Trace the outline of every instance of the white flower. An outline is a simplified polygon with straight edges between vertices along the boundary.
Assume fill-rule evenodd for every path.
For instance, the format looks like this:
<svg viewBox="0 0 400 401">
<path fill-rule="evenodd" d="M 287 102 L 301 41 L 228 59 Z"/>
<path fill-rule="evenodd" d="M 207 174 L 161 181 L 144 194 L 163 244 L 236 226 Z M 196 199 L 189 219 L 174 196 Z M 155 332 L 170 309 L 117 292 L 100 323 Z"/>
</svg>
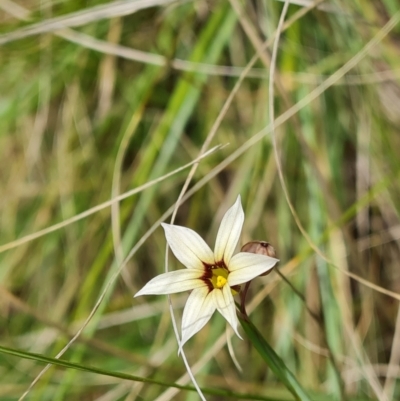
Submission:
<svg viewBox="0 0 400 401">
<path fill-rule="evenodd" d="M 241 338 L 238 332 L 238 324 L 235 305 L 232 293 L 237 293 L 240 289 L 239 285 L 247 282 L 271 269 L 279 261 L 274 258 L 258 254 L 242 252 L 233 255 L 239 239 L 244 219 L 240 196 L 238 196 L 236 202 L 226 213 L 223 218 L 217 234 L 214 253 L 198 234 L 190 229 L 175 225 L 163 224 L 167 241 L 172 251 L 177 258 L 187 269 L 168 272 L 155 277 L 142 288 L 135 296 L 155 294 L 169 294 L 192 290 L 184 309 L 182 321 L 182 337 L 180 347 L 196 333 L 202 329 L 217 309 L 229 323 L 237 335 Z"/>
</svg>

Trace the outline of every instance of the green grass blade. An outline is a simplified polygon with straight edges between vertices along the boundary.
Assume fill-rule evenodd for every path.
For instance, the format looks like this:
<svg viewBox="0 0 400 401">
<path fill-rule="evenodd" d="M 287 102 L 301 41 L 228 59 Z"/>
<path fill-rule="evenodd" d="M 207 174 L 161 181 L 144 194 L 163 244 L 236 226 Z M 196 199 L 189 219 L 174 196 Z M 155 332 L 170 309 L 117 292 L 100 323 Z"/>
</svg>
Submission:
<svg viewBox="0 0 400 401">
<path fill-rule="evenodd" d="M 194 392 L 198 392 L 195 388 L 191 386 L 180 385 L 176 383 L 167 382 L 138 376 L 120 372 L 112 371 L 71 362 L 64 360 L 47 357 L 42 355 L 0 346 L 0 353 L 14 356 L 25 359 L 33 360 L 38 362 L 75 370 L 108 376 L 130 381 L 154 384 L 165 387 L 171 387 Z M 285 401 L 285 399 L 279 398 L 273 398 L 249 394 L 241 394 L 227 390 L 217 389 L 203 388 L 204 393 L 211 395 L 227 397 L 235 397 L 235 399 L 241 399 L 267 401 Z"/>
<path fill-rule="evenodd" d="M 295 397 L 297 400 L 306 401 L 311 401 L 311 399 L 299 383 L 280 357 L 279 357 L 257 329 L 249 320 L 239 315 L 240 322 L 250 341 L 277 377 Z"/>
</svg>

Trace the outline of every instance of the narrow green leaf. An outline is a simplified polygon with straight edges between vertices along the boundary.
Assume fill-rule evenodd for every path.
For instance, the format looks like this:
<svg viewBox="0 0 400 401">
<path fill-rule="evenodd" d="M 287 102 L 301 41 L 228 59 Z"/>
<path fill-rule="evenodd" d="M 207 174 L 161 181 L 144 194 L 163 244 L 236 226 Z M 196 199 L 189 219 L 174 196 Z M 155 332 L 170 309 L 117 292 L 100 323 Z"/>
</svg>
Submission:
<svg viewBox="0 0 400 401">
<path fill-rule="evenodd" d="M 239 314 L 239 319 L 241 324 L 249 339 L 261 356 L 277 377 L 295 397 L 297 400 L 306 401 L 311 401 L 311 399 L 299 383 L 280 357 L 279 357 L 257 329 L 246 317 Z"/>
<path fill-rule="evenodd" d="M 157 380 L 138 376 L 120 372 L 116 372 L 71 362 L 65 360 L 48 357 L 38 354 L 14 349 L 2 346 L 0 346 L 0 353 L 6 354 L 25 359 L 33 360 L 38 362 L 76 370 L 118 378 L 131 381 L 140 382 L 159 385 L 165 387 L 170 387 L 188 391 L 197 392 L 195 388 L 191 386 L 181 385 L 174 383 Z M 202 388 L 202 391 L 206 394 L 224 397 L 233 397 L 236 399 L 240 399 L 266 401 L 288 401 L 281 398 L 274 398 L 243 393 L 239 393 L 223 389 Z"/>
</svg>

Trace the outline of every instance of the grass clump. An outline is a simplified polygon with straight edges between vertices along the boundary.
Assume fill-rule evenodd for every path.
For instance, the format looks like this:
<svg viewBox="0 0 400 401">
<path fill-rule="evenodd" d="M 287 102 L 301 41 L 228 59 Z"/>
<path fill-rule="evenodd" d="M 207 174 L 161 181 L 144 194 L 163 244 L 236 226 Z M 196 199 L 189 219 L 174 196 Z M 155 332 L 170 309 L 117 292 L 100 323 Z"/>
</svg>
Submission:
<svg viewBox="0 0 400 401">
<path fill-rule="evenodd" d="M 276 140 L 280 163 L 275 159 L 269 126 L 268 97 L 272 44 L 283 3 L 263 0 L 251 3 L 231 2 L 88 2 L 0 2 L 0 236 L 1 328 L 0 399 L 17 401 L 50 360 L 74 337 L 87 318 L 88 324 L 60 359 L 75 366 L 51 367 L 27 394 L 29 400 L 192 400 L 199 396 L 191 391 L 172 387 L 172 383 L 191 385 L 177 348 L 166 300 L 150 297 L 133 300 L 134 293 L 164 269 L 165 238 L 158 223 L 168 221 L 190 169 L 186 169 L 149 186 L 151 181 L 195 160 L 210 133 L 215 133 L 207 149 L 224 144 L 199 162 L 185 199 L 178 210 L 175 223 L 195 229 L 211 244 L 223 214 L 241 193 L 246 219 L 241 241 L 267 240 L 276 248 L 283 277 L 275 272 L 252 283 L 248 296 L 248 311 L 254 323 L 314 400 L 399 400 L 398 378 L 400 322 L 398 302 L 400 298 L 399 251 L 399 143 L 400 104 L 398 35 L 400 18 L 394 1 L 356 2 L 321 2 L 308 10 L 291 4 L 279 44 L 274 80 Z M 223 321 L 218 315 L 184 348 L 199 384 L 208 400 L 239 399 L 241 394 L 258 399 L 289 400 L 293 398 L 247 342 L 226 335 Z M 138 187 L 136 194 L 92 211 L 94 207 Z M 187 296 L 180 293 L 171 299 L 179 317 Z M 300 229 L 287 204 L 290 199 L 306 235 Z M 278 172 L 279 164 L 289 193 L 286 199 Z M 227 110 L 220 114 L 232 90 L 236 91 Z M 248 71 L 243 70 L 256 53 L 259 57 Z M 135 376 L 164 383 L 130 381 Z M 180 267 L 174 258 L 170 258 L 170 270 Z M 101 369 L 112 376 L 103 376 L 89 367 Z M 130 375 L 128 382 L 118 373 Z"/>
</svg>

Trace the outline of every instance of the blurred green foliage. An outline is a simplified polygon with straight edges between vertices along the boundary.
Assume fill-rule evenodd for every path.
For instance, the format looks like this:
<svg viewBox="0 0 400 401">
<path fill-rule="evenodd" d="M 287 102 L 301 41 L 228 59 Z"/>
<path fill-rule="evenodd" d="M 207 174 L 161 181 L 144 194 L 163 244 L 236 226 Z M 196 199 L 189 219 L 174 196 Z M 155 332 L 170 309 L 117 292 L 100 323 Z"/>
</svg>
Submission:
<svg viewBox="0 0 400 401">
<path fill-rule="evenodd" d="M 176 345 L 166 298 L 131 298 L 147 281 L 164 270 L 165 240 L 158 222 L 177 199 L 188 174 L 188 169 L 94 214 L 31 240 L 14 241 L 69 219 L 127 191 L 163 175 L 195 159 L 244 67 L 258 50 L 262 54 L 242 82 L 210 145 L 226 145 L 201 161 L 191 183 L 191 196 L 180 206 L 175 223 L 195 228 L 212 246 L 221 217 L 240 192 L 246 215 L 242 241 L 267 240 L 273 244 L 281 261 L 279 268 L 293 287 L 275 273 L 255 280 L 249 291 L 250 318 L 314 400 L 399 400 L 400 324 L 398 300 L 348 277 L 347 271 L 394 293 L 400 294 L 399 253 L 400 68 L 399 25 L 395 26 L 353 69 L 276 129 L 278 152 L 291 201 L 307 233 L 332 264 L 315 253 L 292 217 L 279 178 L 268 128 L 268 78 L 271 47 L 261 51 L 259 44 L 273 37 L 283 5 L 280 1 L 101 2 L 45 1 L 16 2 L 9 0 L 0 2 L 0 329 L 2 346 L 54 357 L 68 342 L 90 314 L 103 290 L 110 285 L 93 319 L 62 358 L 71 362 L 171 383 L 190 384 Z M 280 39 L 275 80 L 275 114 L 277 118 L 303 98 L 366 46 L 390 19 L 398 20 L 398 3 L 393 0 L 368 1 L 327 1 L 310 10 L 287 28 Z M 267 399 L 288 400 L 293 398 L 248 343 L 225 334 L 223 318 L 217 316 L 184 348 L 200 385 L 226 393 L 207 396 L 207 400 L 236 399 L 234 394 L 247 393 Z M 28 394 L 27 400 L 196 400 L 199 395 L 146 383 L 134 383 L 91 373 L 51 367 Z M 44 366 L 38 362 L 0 353 L 0 400 L 18 400 Z M 179 319 L 186 294 L 171 298 Z M 311 2 L 289 6 L 289 19 Z M 226 343 L 228 337 L 242 371 L 237 369 Z M 109 283 L 133 248 L 116 282 Z M 248 147 L 248 141 L 263 130 L 265 134 Z M 169 269 L 183 267 L 171 256 Z"/>
</svg>

